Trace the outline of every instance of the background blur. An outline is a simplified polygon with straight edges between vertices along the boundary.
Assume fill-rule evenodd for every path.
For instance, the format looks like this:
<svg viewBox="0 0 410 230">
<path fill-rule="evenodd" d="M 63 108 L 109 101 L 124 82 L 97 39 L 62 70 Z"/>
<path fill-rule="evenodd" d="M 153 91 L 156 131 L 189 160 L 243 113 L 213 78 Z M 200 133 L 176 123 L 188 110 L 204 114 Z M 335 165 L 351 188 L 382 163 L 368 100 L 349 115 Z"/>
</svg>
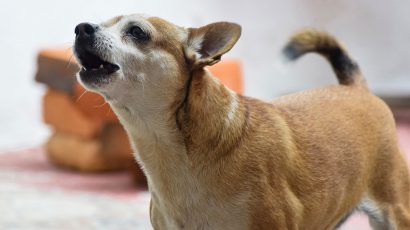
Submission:
<svg viewBox="0 0 410 230">
<path fill-rule="evenodd" d="M 74 38 L 74 27 L 81 22 L 91 22 L 98 23 L 114 16 L 123 14 L 140 13 L 161 17 L 181 26 L 191 27 L 200 26 L 217 21 L 232 21 L 242 25 L 242 37 L 233 49 L 222 58 L 240 58 L 243 70 L 245 94 L 264 99 L 270 99 L 285 94 L 326 84 L 336 83 L 336 79 L 328 63 L 318 56 L 308 55 L 294 64 L 284 63 L 279 52 L 291 34 L 301 28 L 310 27 L 328 31 L 337 37 L 358 62 L 373 92 L 387 98 L 404 98 L 410 103 L 410 1 L 393 0 L 389 1 L 375 0 L 205 0 L 105 0 L 72 0 L 68 1 L 46 0 L 0 0 L 0 67 L 1 72 L 0 97 L 0 229 L 63 229 L 115 229 L 149 229 L 148 212 L 149 195 L 145 189 L 136 188 L 130 181 L 128 174 L 115 173 L 100 175 L 64 171 L 49 164 L 41 147 L 53 130 L 42 121 L 42 98 L 46 90 L 45 85 L 34 82 L 37 54 L 42 48 L 57 47 L 71 48 Z M 410 148 L 410 113 L 402 113 L 404 118 L 398 128 L 399 138 L 408 155 Z M 344 229 L 369 230 L 364 219 L 354 217 Z"/>
<path fill-rule="evenodd" d="M 243 63 L 245 82 L 245 94 L 267 99 L 286 93 L 311 87 L 336 82 L 328 64 L 319 57 L 314 55 L 301 59 L 298 63 L 291 66 L 285 65 L 280 61 L 279 51 L 291 33 L 303 27 L 313 27 L 331 32 L 345 44 L 352 55 L 359 63 L 372 89 L 381 94 L 410 94 L 410 1 L 352 0 L 260 0 L 249 1 L 241 0 L 208 1 L 190 0 L 175 0 L 171 1 L 159 0 L 111 0 L 107 1 L 93 0 L 84 1 L 80 0 L 61 1 L 49 0 L 28 1 L 20 0 L 7 1 L 0 1 L 0 59 L 2 84 L 0 84 L 0 149 L 10 149 L 38 145 L 49 133 L 47 127 L 41 122 L 40 107 L 40 98 L 44 91 L 43 87 L 33 81 L 38 49 L 45 47 L 71 47 L 74 37 L 74 27 L 81 21 L 101 22 L 115 15 L 138 12 L 161 17 L 182 26 L 199 26 L 219 20 L 233 21 L 242 25 L 243 31 L 241 39 L 227 57 L 240 57 Z"/>
</svg>

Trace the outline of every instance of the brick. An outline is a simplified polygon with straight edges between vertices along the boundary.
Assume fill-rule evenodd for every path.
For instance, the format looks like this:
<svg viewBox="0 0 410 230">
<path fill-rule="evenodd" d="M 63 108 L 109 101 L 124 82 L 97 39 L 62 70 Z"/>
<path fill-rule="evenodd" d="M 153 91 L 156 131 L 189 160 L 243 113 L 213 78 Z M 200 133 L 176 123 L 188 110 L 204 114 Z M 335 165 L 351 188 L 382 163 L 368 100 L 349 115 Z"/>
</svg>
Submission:
<svg viewBox="0 0 410 230">
<path fill-rule="evenodd" d="M 74 83 L 74 93 L 73 100 L 75 101 L 75 105 L 83 112 L 90 117 L 108 122 L 112 122 L 119 123 L 118 119 L 112 110 L 108 103 L 106 103 L 104 98 L 98 94 L 86 90 L 78 83 Z"/>
<path fill-rule="evenodd" d="M 39 52 L 37 59 L 37 71 L 35 76 L 35 80 L 39 82 L 43 83 L 56 90 L 62 91 L 72 95 L 73 93 L 73 87 L 76 80 L 75 76 L 79 69 L 73 56 L 71 49 L 66 49 L 57 48 L 53 49 L 44 49 Z"/>
<path fill-rule="evenodd" d="M 238 59 L 227 59 L 216 64 L 208 67 L 208 70 L 218 78 L 219 78 L 222 83 L 234 91 L 241 94 L 243 93 L 243 79 L 241 63 Z"/>
<path fill-rule="evenodd" d="M 50 161 L 58 166 L 63 167 L 69 168 L 82 171 L 94 172 L 99 171 L 105 171 L 110 170 L 117 169 L 107 162 L 101 154 L 101 144 L 97 140 L 91 139 L 82 139 L 77 136 L 68 134 L 64 134 L 60 132 L 58 132 L 51 136 L 46 144 L 46 152 L 48 157 Z"/>
<path fill-rule="evenodd" d="M 110 123 L 106 123 L 101 133 L 98 138 L 103 146 L 103 153 L 106 155 L 114 155 L 116 159 L 125 159 L 126 162 L 131 159 L 134 163 L 135 160 L 132 154 L 133 150 L 132 151 L 131 145 L 129 141 L 128 136 L 121 124 Z"/>
<path fill-rule="evenodd" d="M 50 161 L 59 166 L 86 172 L 94 172 L 118 170 L 128 169 L 132 167 L 132 164 L 136 164 L 126 135 L 122 128 L 119 124 L 113 124 L 106 127 L 100 137 L 89 139 L 84 139 L 75 135 L 57 131 L 51 136 L 46 144 L 46 151 Z"/>
<path fill-rule="evenodd" d="M 101 120 L 88 117 L 77 107 L 69 95 L 55 90 L 49 89 L 46 93 L 43 98 L 43 118 L 46 123 L 52 125 L 56 129 L 68 133 L 74 134 L 80 137 L 85 138 L 91 138 L 96 136 L 100 133 L 103 126 L 103 122 Z"/>
</svg>

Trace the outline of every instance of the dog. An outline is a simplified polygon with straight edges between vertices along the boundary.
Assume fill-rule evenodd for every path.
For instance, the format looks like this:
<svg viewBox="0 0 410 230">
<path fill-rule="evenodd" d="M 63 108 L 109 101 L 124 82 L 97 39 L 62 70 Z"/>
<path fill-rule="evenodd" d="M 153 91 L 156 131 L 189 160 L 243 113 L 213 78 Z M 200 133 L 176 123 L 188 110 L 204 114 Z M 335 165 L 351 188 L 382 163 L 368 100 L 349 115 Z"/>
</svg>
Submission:
<svg viewBox="0 0 410 230">
<path fill-rule="evenodd" d="M 394 118 L 386 104 L 370 92 L 357 64 L 335 38 L 323 32 L 306 30 L 294 35 L 284 49 L 287 58 L 294 60 L 307 53 L 317 53 L 328 59 L 336 74 L 339 84 L 309 90 L 281 97 L 270 103 L 237 94 L 220 83 L 205 67 L 216 63 L 234 46 L 241 34 L 241 26 L 228 22 L 217 22 L 197 28 L 180 27 L 160 18 L 141 15 L 117 16 L 101 24 L 81 23 L 75 29 L 74 54 L 81 68 L 77 79 L 89 90 L 101 94 L 111 106 L 129 135 L 136 158 L 146 175 L 151 196 L 150 219 L 154 229 L 279 229 L 320 230 L 337 229 L 350 213 L 358 210 L 367 214 L 373 229 L 410 229 L 409 176 L 405 160 L 398 146 Z"/>
</svg>

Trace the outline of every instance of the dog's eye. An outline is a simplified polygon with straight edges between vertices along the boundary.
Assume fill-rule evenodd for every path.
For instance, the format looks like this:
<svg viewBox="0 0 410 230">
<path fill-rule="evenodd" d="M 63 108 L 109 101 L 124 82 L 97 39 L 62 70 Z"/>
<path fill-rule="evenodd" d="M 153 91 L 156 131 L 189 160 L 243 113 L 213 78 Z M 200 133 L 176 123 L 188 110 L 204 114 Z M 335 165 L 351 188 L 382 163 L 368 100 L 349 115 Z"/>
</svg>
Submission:
<svg viewBox="0 0 410 230">
<path fill-rule="evenodd" d="M 128 31 L 128 34 L 132 36 L 134 38 L 138 40 L 143 41 L 148 40 L 149 37 L 148 36 L 139 26 L 135 26 L 131 27 Z"/>
</svg>

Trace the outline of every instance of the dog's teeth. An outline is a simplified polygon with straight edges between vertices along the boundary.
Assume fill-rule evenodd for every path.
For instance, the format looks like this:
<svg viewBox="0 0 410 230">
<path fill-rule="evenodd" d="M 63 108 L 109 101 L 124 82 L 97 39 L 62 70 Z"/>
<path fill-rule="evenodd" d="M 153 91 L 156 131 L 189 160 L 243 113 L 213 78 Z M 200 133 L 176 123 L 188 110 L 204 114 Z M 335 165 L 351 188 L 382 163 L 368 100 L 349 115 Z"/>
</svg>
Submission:
<svg viewBox="0 0 410 230">
<path fill-rule="evenodd" d="M 85 67 L 81 68 L 85 71 L 87 71 L 87 69 Z"/>
<path fill-rule="evenodd" d="M 101 64 L 99 68 L 102 69 L 103 69 L 103 64 Z"/>
</svg>

